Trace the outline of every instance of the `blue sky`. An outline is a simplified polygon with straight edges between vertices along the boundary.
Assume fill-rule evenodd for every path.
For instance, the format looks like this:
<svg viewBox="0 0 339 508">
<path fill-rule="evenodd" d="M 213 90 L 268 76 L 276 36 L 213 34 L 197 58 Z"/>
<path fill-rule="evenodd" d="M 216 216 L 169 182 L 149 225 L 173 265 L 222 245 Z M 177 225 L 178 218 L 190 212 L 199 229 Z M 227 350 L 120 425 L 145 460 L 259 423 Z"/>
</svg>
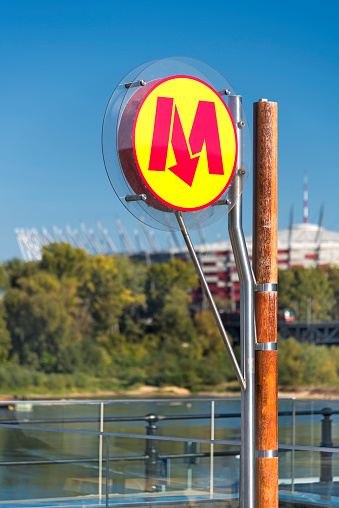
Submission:
<svg viewBox="0 0 339 508">
<path fill-rule="evenodd" d="M 279 228 L 288 227 L 290 205 L 295 202 L 295 222 L 302 222 L 303 173 L 307 170 L 309 181 L 309 221 L 317 222 L 321 204 L 325 201 L 324 227 L 339 231 L 339 166 L 338 162 L 339 118 L 339 3 L 335 0 L 268 2 L 202 2 L 198 0 L 163 2 L 150 0 L 122 2 L 101 0 L 91 1 L 0 1 L 0 58 L 1 68 L 0 91 L 0 261 L 20 255 L 14 232 L 15 228 L 66 226 L 77 228 L 83 221 L 89 229 L 99 219 L 119 245 L 115 221 L 118 216 L 131 232 L 139 224 L 120 204 L 108 182 L 101 155 L 101 126 L 107 102 L 116 85 L 129 70 L 146 61 L 179 55 L 201 59 L 219 70 L 243 98 L 244 108 L 252 126 L 252 103 L 263 97 L 279 103 Z M 252 211 L 252 184 L 250 175 L 244 194 L 244 230 L 251 235 Z M 205 230 L 206 240 L 215 241 L 217 232 L 227 239 L 227 220 Z M 158 238 L 165 246 L 166 236 L 162 233 Z"/>
</svg>

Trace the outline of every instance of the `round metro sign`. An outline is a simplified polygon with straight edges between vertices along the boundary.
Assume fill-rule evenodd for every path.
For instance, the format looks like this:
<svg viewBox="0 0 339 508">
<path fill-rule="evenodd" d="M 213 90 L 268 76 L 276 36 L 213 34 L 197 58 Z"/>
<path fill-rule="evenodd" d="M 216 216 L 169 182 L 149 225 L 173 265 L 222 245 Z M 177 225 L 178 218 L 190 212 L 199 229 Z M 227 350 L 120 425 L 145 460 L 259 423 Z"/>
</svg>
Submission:
<svg viewBox="0 0 339 508">
<path fill-rule="evenodd" d="M 250 132 L 241 99 L 227 80 L 216 70 L 204 62 L 186 57 L 172 57 L 144 63 L 128 72 L 116 86 L 107 105 L 102 126 L 102 150 L 106 172 L 113 190 L 123 206 L 136 218 L 149 226 L 167 231 L 180 230 L 175 211 L 182 211 L 187 229 L 195 229 L 211 225 L 230 212 L 243 190 L 250 170 L 251 152 Z"/>
<path fill-rule="evenodd" d="M 178 75 L 159 80 L 146 92 L 139 105 L 134 118 L 132 133 L 133 156 L 140 177 L 147 188 L 157 200 L 171 208 L 186 211 L 195 211 L 209 206 L 223 195 L 231 182 L 236 165 L 238 146 L 235 126 L 228 107 L 217 92 L 209 85 L 198 78 Z"/>
</svg>

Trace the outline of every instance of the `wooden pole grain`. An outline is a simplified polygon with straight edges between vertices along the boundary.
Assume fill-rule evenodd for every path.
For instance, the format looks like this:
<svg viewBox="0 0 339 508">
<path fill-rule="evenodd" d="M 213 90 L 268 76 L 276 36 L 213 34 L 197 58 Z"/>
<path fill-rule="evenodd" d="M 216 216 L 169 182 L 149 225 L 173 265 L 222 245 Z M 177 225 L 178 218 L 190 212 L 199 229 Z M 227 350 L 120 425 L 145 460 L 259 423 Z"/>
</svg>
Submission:
<svg viewBox="0 0 339 508">
<path fill-rule="evenodd" d="M 252 256 L 253 270 L 256 281 L 255 304 L 255 312 L 257 340 L 255 357 L 256 384 L 256 508 L 278 508 L 278 420 L 277 341 L 277 154 L 277 103 L 263 100 L 254 103 L 254 172 L 253 195 L 254 210 L 253 217 L 253 247 Z"/>
</svg>

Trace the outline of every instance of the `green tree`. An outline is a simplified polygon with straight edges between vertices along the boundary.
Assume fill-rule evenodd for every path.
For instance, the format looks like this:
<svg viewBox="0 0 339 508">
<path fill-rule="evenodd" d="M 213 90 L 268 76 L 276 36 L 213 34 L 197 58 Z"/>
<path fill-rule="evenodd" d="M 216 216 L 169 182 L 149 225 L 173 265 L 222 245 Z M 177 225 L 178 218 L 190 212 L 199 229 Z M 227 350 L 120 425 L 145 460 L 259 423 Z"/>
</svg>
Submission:
<svg viewBox="0 0 339 508">
<path fill-rule="evenodd" d="M 196 339 L 200 357 L 208 356 L 214 354 L 216 354 L 225 349 L 221 336 L 220 332 L 216 324 L 212 311 L 203 311 L 203 312 L 196 314 L 194 319 L 196 330 L 197 335 Z"/>
<path fill-rule="evenodd" d="M 197 279 L 193 265 L 179 260 L 172 260 L 168 263 L 155 264 L 148 268 L 147 297 L 147 310 L 148 316 L 152 323 L 153 334 L 158 338 L 158 353 L 152 355 L 152 359 L 147 368 L 147 377 L 148 383 L 157 385 L 170 384 L 175 384 L 179 386 L 186 386 L 191 385 L 196 375 L 192 359 L 196 354 L 194 341 L 195 331 L 188 307 L 191 298 L 189 293 L 191 288 L 196 285 Z"/>
<path fill-rule="evenodd" d="M 189 343 L 192 339 L 194 335 L 194 326 L 188 308 L 188 304 L 191 298 L 189 292 L 192 287 L 196 284 L 197 278 L 192 263 L 185 263 L 179 260 L 171 260 L 169 263 L 157 264 L 152 265 L 149 269 L 149 278 L 147 296 L 148 312 L 153 321 L 153 332 L 159 336 L 161 343 L 161 347 L 166 348 L 167 351 L 180 351 L 182 343 Z"/>
<path fill-rule="evenodd" d="M 9 287 L 10 286 L 8 274 L 5 263 L 4 263 L 0 265 L 0 294 L 6 291 Z"/>
<path fill-rule="evenodd" d="M 43 253 L 41 261 L 39 264 L 39 268 L 46 271 L 51 274 L 54 274 L 58 279 L 67 278 L 72 278 L 78 281 L 82 282 L 88 274 L 90 269 L 90 255 L 83 249 L 73 247 L 67 243 L 53 243 L 43 247 Z"/>
<path fill-rule="evenodd" d="M 235 373 L 219 331 L 215 322 L 212 311 L 205 311 L 195 315 L 196 336 L 195 343 L 197 350 L 197 371 L 202 385 L 216 385 L 227 381 L 235 380 Z M 230 337 L 231 343 L 233 338 Z"/>
<path fill-rule="evenodd" d="M 169 263 L 155 264 L 150 267 L 148 272 L 149 278 L 147 299 L 149 311 L 155 313 L 164 306 L 165 299 L 171 289 L 175 287 L 187 294 L 192 288 L 197 287 L 198 281 L 194 267 L 192 263 L 186 263 L 180 260 L 171 259 Z"/>
<path fill-rule="evenodd" d="M 60 281 L 53 275 L 41 271 L 28 278 L 24 277 L 16 280 L 16 286 L 7 291 L 4 297 L 4 302 L 7 314 L 7 321 L 8 329 L 11 335 L 13 347 L 13 354 L 18 355 L 20 363 L 27 364 L 49 371 L 56 369 L 57 357 L 60 350 L 70 342 L 80 341 L 83 333 L 87 326 L 87 319 L 82 310 L 77 293 L 77 286 L 71 278 Z"/>
<path fill-rule="evenodd" d="M 80 290 L 80 294 L 88 303 L 88 308 L 92 319 L 94 336 L 110 335 L 119 332 L 119 322 L 124 310 L 134 304 L 142 304 L 144 301 L 144 294 L 140 294 L 134 295 L 132 290 L 128 286 L 128 279 L 132 276 L 128 264 L 125 259 L 117 257 L 93 256 L 90 261 L 89 271 Z"/>
<path fill-rule="evenodd" d="M 188 295 L 181 289 L 175 286 L 173 286 L 165 296 L 162 309 L 157 314 L 155 317 L 155 322 L 161 337 L 167 344 L 168 349 L 172 349 L 179 340 L 179 344 L 192 342 L 191 341 L 194 335 L 194 330 L 193 323 L 188 310 L 187 305 L 189 301 Z"/>
<path fill-rule="evenodd" d="M 119 325 L 121 333 L 123 334 L 128 342 L 140 344 L 142 342 L 147 330 L 147 313 L 146 296 L 147 268 L 145 263 L 125 258 L 124 262 L 126 266 L 124 281 L 126 289 L 130 290 L 134 298 L 129 304 L 125 306 L 119 320 Z"/>
<path fill-rule="evenodd" d="M 301 384 L 317 386 L 322 385 L 332 386 L 338 382 L 336 365 L 330 349 L 326 346 L 321 346 L 313 344 L 304 344 L 302 350 L 301 360 L 303 368 L 303 374 Z"/>
<path fill-rule="evenodd" d="M 33 261 L 25 262 L 17 258 L 14 258 L 3 265 L 4 274 L 7 280 L 5 289 L 7 289 L 21 286 L 20 285 L 20 280 L 23 278 L 29 278 L 35 275 L 39 270 L 39 264 Z"/>
<path fill-rule="evenodd" d="M 339 379 L 339 368 L 338 364 L 339 356 L 339 348 L 335 346 L 329 348 L 326 346 L 321 346 L 305 343 L 301 344 L 297 342 L 295 338 L 290 338 L 286 340 L 278 339 L 278 364 L 279 384 L 293 387 L 300 386 L 331 386 L 338 385 Z"/>
<path fill-rule="evenodd" d="M 0 364 L 4 364 L 7 363 L 11 348 L 11 338 L 7 326 L 5 316 L 5 311 L 2 299 L 0 299 Z"/>
<path fill-rule="evenodd" d="M 329 302 L 330 308 L 330 314 L 332 319 L 339 319 L 339 266 L 327 266 L 326 271 L 328 278 L 329 285 L 332 291 L 332 295 Z"/>
<path fill-rule="evenodd" d="M 312 320 L 330 320 L 331 300 L 333 297 L 333 292 L 330 285 L 327 273 L 319 267 L 312 267 L 308 268 L 302 267 L 295 267 L 289 270 L 279 270 L 278 302 L 279 308 L 287 307 L 293 310 L 297 310 L 297 318 L 303 320 L 307 319 L 308 307 L 310 308 Z"/>
<path fill-rule="evenodd" d="M 300 385 L 303 379 L 303 366 L 302 362 L 303 346 L 297 342 L 295 338 L 290 338 L 286 340 L 282 340 L 279 336 L 278 341 L 278 380 L 280 385 L 296 386 Z"/>
</svg>

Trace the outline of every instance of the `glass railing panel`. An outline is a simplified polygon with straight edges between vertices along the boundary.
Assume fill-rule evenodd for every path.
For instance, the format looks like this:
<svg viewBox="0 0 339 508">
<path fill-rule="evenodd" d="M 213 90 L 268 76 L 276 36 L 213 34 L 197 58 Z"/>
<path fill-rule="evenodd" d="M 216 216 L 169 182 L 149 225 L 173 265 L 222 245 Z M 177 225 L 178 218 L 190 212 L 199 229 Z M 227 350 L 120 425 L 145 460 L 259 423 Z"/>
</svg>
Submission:
<svg viewBox="0 0 339 508">
<path fill-rule="evenodd" d="M 321 425 L 322 415 L 317 413 L 326 406 L 326 403 L 317 404 L 317 401 L 297 401 L 295 402 L 295 410 L 296 414 L 295 419 L 296 424 L 295 429 L 295 444 L 309 446 L 320 446 L 321 442 Z"/>
<path fill-rule="evenodd" d="M 230 501 L 238 498 L 239 482 L 239 446 L 220 443 L 211 443 L 194 440 L 162 439 L 156 436 L 150 438 L 131 436 L 90 434 L 86 432 L 46 430 L 17 425 L 13 428 L 0 428 L 5 446 L 0 461 L 0 506 L 10 503 L 22 506 L 52 506 L 62 503 L 64 507 L 80 502 L 84 506 L 118 502 L 129 503 L 148 499 L 157 505 L 163 502 L 208 499 L 224 499 Z"/>
<path fill-rule="evenodd" d="M 214 404 L 214 439 L 235 440 L 237 441 L 241 439 L 241 402 L 239 398 L 232 398 L 228 399 L 217 399 L 210 404 Z"/>
<path fill-rule="evenodd" d="M 327 446 L 330 442 L 337 446 L 339 445 L 339 401 L 315 401 L 309 400 L 305 401 L 299 400 L 279 400 L 279 443 L 284 444 L 292 444 L 308 446 L 320 446 L 324 442 Z"/>
<path fill-rule="evenodd" d="M 96 402 L 67 402 L 44 401 L 40 402 L 32 401 L 13 401 L 15 402 L 0 405 L 0 422 L 13 421 L 17 423 L 37 425 L 48 427 L 68 428 L 94 430 L 99 430 L 100 420 L 100 403 Z"/>
<path fill-rule="evenodd" d="M 278 415 L 279 438 L 279 442 L 285 444 L 293 444 L 295 441 L 295 399 L 278 399 L 278 410 L 279 416 Z"/>
<path fill-rule="evenodd" d="M 339 506 L 339 449 L 334 450 L 333 453 L 329 453 L 311 449 L 303 451 L 299 450 L 282 450 L 279 454 L 279 496 L 281 501 L 286 501 L 299 503 L 303 501 L 305 507 L 310 506 Z"/>
<path fill-rule="evenodd" d="M 146 434 L 149 430 L 150 425 L 156 425 L 158 435 L 163 436 L 195 438 L 210 438 L 210 401 L 202 399 L 181 399 L 159 400 L 155 399 L 153 400 L 145 400 L 121 401 L 107 402 L 104 406 L 104 430 L 108 432 L 128 432 L 136 434 Z"/>
<path fill-rule="evenodd" d="M 214 488 L 214 494 L 223 493 L 227 494 L 230 497 L 239 497 L 239 484 L 240 462 L 240 446 L 218 445 L 214 445 L 213 455 L 213 476 L 214 480 L 213 484 Z"/>
<path fill-rule="evenodd" d="M 214 423 L 216 438 L 225 438 L 226 432 L 226 439 L 238 439 L 240 426 L 240 399 L 215 399 L 198 399 L 136 400 L 114 401 L 71 401 L 15 402 L 9 406 L 0 406 L 0 422 L 12 421 L 14 423 L 22 423 L 54 428 L 84 429 L 97 431 L 101 430 L 111 432 L 128 432 L 138 434 L 147 434 L 150 420 L 149 415 L 155 415 L 158 435 L 193 438 L 211 438 L 211 416 L 213 404 L 215 414 Z"/>
<path fill-rule="evenodd" d="M 92 493 L 97 493 L 99 468 L 99 435 L 72 434 L 65 432 L 54 432 L 16 426 L 12 428 L 1 428 L 1 437 L 5 439 L 0 459 L 0 502 L 66 498 L 84 494 L 84 484 L 91 486 Z"/>
<path fill-rule="evenodd" d="M 150 440 L 145 443 L 145 453 L 143 461 L 138 457 L 138 453 L 130 453 L 130 441 L 134 442 L 134 449 L 141 449 L 134 439 L 119 438 L 120 451 L 126 450 L 125 461 L 120 454 L 118 461 L 114 454 L 116 443 L 110 444 L 109 465 L 109 496 L 116 498 L 118 494 L 127 498 L 138 497 L 142 496 L 145 502 L 149 497 L 153 503 L 169 502 L 169 500 L 184 501 L 188 499 L 236 499 L 239 494 L 239 450 L 237 446 L 221 445 L 213 445 L 211 454 L 211 445 L 207 443 L 160 440 Z"/>
</svg>

